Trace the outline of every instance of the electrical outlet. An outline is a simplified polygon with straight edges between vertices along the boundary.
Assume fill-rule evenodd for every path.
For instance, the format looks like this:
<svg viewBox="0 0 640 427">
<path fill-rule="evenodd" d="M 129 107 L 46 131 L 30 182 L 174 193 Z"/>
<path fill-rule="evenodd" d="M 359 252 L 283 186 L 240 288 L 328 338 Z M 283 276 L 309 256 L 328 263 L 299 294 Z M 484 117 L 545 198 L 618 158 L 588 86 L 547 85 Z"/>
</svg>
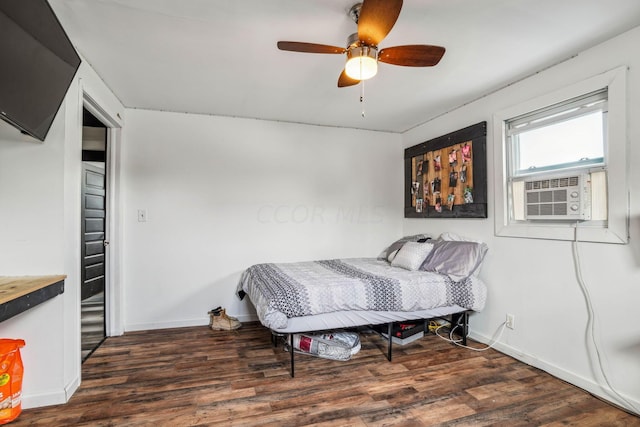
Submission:
<svg viewBox="0 0 640 427">
<path fill-rule="evenodd" d="M 505 326 L 510 329 L 515 329 L 515 316 L 512 314 L 506 314 L 506 322 Z"/>
</svg>

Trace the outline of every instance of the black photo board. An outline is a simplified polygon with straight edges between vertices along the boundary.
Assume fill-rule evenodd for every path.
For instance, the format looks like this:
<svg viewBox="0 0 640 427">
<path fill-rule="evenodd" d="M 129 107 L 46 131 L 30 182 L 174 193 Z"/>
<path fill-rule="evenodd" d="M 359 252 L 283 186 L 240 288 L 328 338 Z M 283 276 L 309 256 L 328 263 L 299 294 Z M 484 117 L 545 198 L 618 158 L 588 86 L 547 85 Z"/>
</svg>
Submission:
<svg viewBox="0 0 640 427">
<path fill-rule="evenodd" d="M 405 218 L 487 218 L 487 187 L 486 122 L 476 124 L 405 149 L 404 159 L 405 165 Z"/>
</svg>

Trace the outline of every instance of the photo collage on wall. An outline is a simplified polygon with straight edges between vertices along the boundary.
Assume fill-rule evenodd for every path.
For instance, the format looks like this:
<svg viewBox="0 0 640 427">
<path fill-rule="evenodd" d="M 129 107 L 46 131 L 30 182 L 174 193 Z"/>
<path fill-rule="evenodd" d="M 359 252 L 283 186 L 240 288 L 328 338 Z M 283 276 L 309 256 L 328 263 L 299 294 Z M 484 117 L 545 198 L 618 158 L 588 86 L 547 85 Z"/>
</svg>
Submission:
<svg viewBox="0 0 640 427">
<path fill-rule="evenodd" d="M 467 141 L 432 151 L 411 158 L 412 181 L 411 192 L 411 204 L 419 214 L 432 205 L 436 212 L 441 212 L 445 209 L 452 210 L 455 205 L 473 203 L 473 156 L 472 141 Z"/>
</svg>

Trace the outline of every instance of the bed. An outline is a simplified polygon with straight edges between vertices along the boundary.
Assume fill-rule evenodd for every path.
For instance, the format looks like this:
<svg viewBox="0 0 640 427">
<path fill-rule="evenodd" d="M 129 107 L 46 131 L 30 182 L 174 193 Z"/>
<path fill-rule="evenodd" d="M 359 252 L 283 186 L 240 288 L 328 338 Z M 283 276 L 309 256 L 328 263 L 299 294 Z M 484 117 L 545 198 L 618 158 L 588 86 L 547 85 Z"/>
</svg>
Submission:
<svg viewBox="0 0 640 427">
<path fill-rule="evenodd" d="M 391 329 L 393 322 L 439 318 L 454 316 L 455 322 L 459 322 L 465 340 L 469 313 L 482 310 L 486 302 L 487 287 L 476 274 L 487 250 L 484 243 L 458 239 L 454 241 L 448 233 L 433 241 L 424 235 L 406 236 L 387 247 L 378 258 L 337 259 L 275 264 L 269 263 L 253 265 L 242 273 L 237 291 L 241 298 L 248 295 L 262 324 L 271 330 L 273 337 L 280 336 L 287 338 L 292 349 L 294 334 L 384 324 L 388 326 L 388 341 L 387 358 L 391 361 L 392 353 Z M 291 351 L 291 376 L 294 376 L 294 351 Z"/>
</svg>

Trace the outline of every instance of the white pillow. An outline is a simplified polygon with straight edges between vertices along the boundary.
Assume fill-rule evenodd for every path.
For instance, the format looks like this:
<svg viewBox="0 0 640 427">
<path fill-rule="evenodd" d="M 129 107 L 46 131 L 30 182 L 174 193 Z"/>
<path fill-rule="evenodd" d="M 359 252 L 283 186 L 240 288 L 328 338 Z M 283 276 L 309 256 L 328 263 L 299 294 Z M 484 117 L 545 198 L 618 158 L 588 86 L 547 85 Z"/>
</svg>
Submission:
<svg viewBox="0 0 640 427">
<path fill-rule="evenodd" d="M 391 263 L 396 256 L 399 251 L 399 249 L 397 249 L 389 253 L 389 255 L 387 257 L 387 261 Z"/>
<path fill-rule="evenodd" d="M 412 271 L 418 270 L 433 248 L 434 244 L 430 243 L 406 242 L 398 252 L 391 262 L 392 266 L 403 268 Z"/>
<path fill-rule="evenodd" d="M 381 254 L 378 257 L 378 259 L 385 259 L 390 262 L 392 261 L 395 256 L 397 252 L 406 242 L 411 241 L 415 242 L 418 241 L 425 241 L 432 238 L 431 236 L 426 234 L 417 234 L 415 235 L 405 236 L 397 240 L 389 246 L 383 250 Z"/>
</svg>

